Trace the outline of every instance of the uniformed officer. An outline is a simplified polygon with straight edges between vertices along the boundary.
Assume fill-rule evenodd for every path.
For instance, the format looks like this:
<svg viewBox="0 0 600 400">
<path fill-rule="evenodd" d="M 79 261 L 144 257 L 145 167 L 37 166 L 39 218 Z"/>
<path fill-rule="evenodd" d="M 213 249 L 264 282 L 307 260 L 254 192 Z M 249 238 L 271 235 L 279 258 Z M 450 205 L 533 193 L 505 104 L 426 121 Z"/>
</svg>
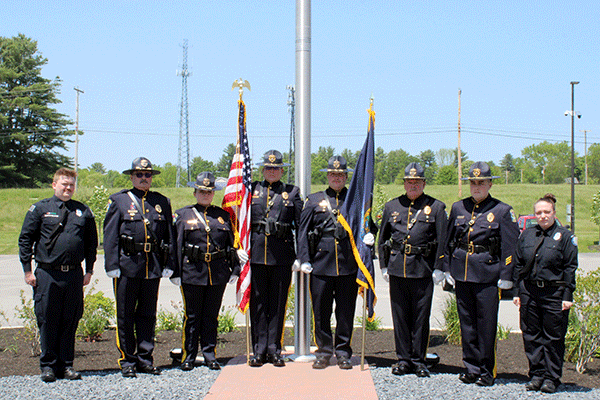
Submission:
<svg viewBox="0 0 600 400">
<path fill-rule="evenodd" d="M 90 283 L 97 251 L 98 241 L 95 219 L 90 209 L 86 205 L 71 199 L 74 194 L 77 172 L 66 168 L 61 168 L 54 174 L 52 186 L 55 196 L 40 201 L 30 207 L 25 217 L 19 239 L 20 260 L 23 266 L 26 283 L 32 286 L 35 304 L 35 312 L 40 334 L 41 353 L 40 357 L 41 379 L 45 382 L 54 382 L 57 377 L 72 380 L 81 379 L 81 375 L 73 369 L 75 337 L 77 326 L 83 312 L 83 287 Z M 37 267 L 34 274 L 32 271 L 32 257 L 36 259 Z M 81 265 L 84 259 L 86 263 L 84 276 Z"/>
<path fill-rule="evenodd" d="M 314 369 L 326 369 L 335 350 L 338 366 L 342 369 L 352 369 L 350 359 L 352 355 L 351 341 L 353 329 L 353 323 L 358 287 L 356 281 L 358 266 L 353 254 L 349 238 L 345 230 L 337 221 L 337 214 L 345 199 L 348 191 L 345 185 L 347 181 L 348 171 L 346 160 L 340 156 L 332 156 L 328 162 L 327 175 L 329 187 L 324 191 L 309 195 L 304 205 L 300 222 L 298 255 L 302 272 L 310 274 L 310 290 L 313 308 L 315 337 L 318 348 L 315 353 L 317 358 L 313 364 Z M 335 311 L 336 326 L 335 331 L 335 343 L 331 330 L 331 313 L 334 299 L 336 304 Z M 373 233 L 368 233 L 362 240 L 371 247 L 374 243 Z"/>
<path fill-rule="evenodd" d="M 384 279 L 389 283 L 396 352 L 398 363 L 393 365 L 392 374 L 403 375 L 413 371 L 420 377 L 430 377 L 425 361 L 429 338 L 429 323 L 434 284 L 432 273 L 437 284 L 444 279 L 441 263 L 441 258 L 447 225 L 445 204 L 424 193 L 426 181 L 423 168 L 417 163 L 412 162 L 405 168 L 404 181 L 405 194 L 392 200 L 385 204 L 379 241 L 380 264 Z"/>
<path fill-rule="evenodd" d="M 276 150 L 270 150 L 265 153 L 263 162 L 256 164 L 263 167 L 262 173 L 265 179 L 261 182 L 257 181 L 252 183 L 252 199 L 251 212 L 252 224 L 251 247 L 251 286 L 250 309 L 253 349 L 254 354 L 248 365 L 257 367 L 269 362 L 278 367 L 285 365 L 281 352 L 287 300 L 292 274 L 292 265 L 296 258 L 294 234 L 298 230 L 303 203 L 299 193 L 299 188 L 293 185 L 282 183 L 283 167 L 291 165 L 283 162 L 282 154 Z"/>
<path fill-rule="evenodd" d="M 129 175 L 134 189 L 126 189 L 110 196 L 109 204 L 104 223 L 105 270 L 108 276 L 114 279 L 114 285 L 117 315 L 117 345 L 122 357 L 118 361 L 123 377 L 135 377 L 137 372 L 159 375 L 162 371 L 153 365 L 154 334 L 156 317 L 159 284 L 161 276 L 170 277 L 173 273 L 175 265 L 170 253 L 170 248 L 174 235 L 171 206 L 168 198 L 156 192 L 150 191 L 153 176 L 159 174 L 147 158 L 139 157 L 133 160 L 131 168 L 122 172 Z"/>
<path fill-rule="evenodd" d="M 560 384 L 565 350 L 565 337 L 567 330 L 570 309 L 573 303 L 573 293 L 575 289 L 575 277 L 578 264 L 577 238 L 567 229 L 556 223 L 555 196 L 548 193 L 534 204 L 534 213 L 538 224 L 525 230 L 519 238 L 516 253 L 516 264 L 513 276 L 519 294 L 513 300 L 520 310 L 520 321 L 525 350 L 529 363 L 529 374 L 531 381 L 526 384 L 526 390 L 554 393 Z"/>
<path fill-rule="evenodd" d="M 444 269 L 448 283 L 455 284 L 457 306 L 460 322 L 464 364 L 468 372 L 459 374 L 459 379 L 466 384 L 475 383 L 480 386 L 493 386 L 495 378 L 495 346 L 499 301 L 499 293 L 498 288 L 507 290 L 513 288 L 512 277 L 514 262 L 513 255 L 519 231 L 515 214 L 510 206 L 490 196 L 489 191 L 496 176 L 492 176 L 489 166 L 484 162 L 476 162 L 470 167 L 468 179 L 470 183 L 471 196 L 453 204 L 449 218 L 447 241 L 444 260 Z"/>
<path fill-rule="evenodd" d="M 217 339 L 218 316 L 227 282 L 235 282 L 240 273 L 239 261 L 234 247 L 234 235 L 229 214 L 220 207 L 211 205 L 216 190 L 221 190 L 222 186 L 216 187 L 214 174 L 208 172 L 201 172 L 195 182 L 189 182 L 188 186 L 193 187 L 197 203 L 177 210 L 175 216 L 175 224 L 177 235 L 177 241 L 174 250 L 178 268 L 171 279 L 176 284 L 181 284 L 185 313 L 183 332 L 183 351 L 181 369 L 185 371 L 193 370 L 198 350 L 199 338 L 205 365 L 212 370 L 220 370 L 220 365 L 216 359 L 215 350 Z"/>
</svg>

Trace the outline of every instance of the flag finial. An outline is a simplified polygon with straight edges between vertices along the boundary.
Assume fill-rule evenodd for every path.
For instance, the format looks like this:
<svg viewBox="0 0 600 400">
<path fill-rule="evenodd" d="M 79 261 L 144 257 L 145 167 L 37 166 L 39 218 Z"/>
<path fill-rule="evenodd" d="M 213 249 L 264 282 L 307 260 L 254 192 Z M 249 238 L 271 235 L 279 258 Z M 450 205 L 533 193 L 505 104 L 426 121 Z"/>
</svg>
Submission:
<svg viewBox="0 0 600 400">
<path fill-rule="evenodd" d="M 232 90 L 236 88 L 237 86 L 239 89 L 239 99 L 242 100 L 243 92 L 243 88 L 245 87 L 249 89 L 247 90 L 251 90 L 250 83 L 246 80 L 242 80 L 242 78 L 239 79 L 234 81 L 232 85 Z"/>
</svg>

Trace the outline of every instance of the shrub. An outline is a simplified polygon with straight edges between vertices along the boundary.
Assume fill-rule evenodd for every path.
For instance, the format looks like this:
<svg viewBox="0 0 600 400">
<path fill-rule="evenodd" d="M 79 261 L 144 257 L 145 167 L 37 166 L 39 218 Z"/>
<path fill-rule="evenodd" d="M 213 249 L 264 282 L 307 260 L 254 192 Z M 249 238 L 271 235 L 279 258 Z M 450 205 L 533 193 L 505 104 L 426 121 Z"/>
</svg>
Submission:
<svg viewBox="0 0 600 400">
<path fill-rule="evenodd" d="M 226 333 L 236 331 L 237 329 L 235 321 L 235 316 L 236 312 L 237 312 L 235 308 L 229 308 L 226 312 L 223 306 L 221 312 L 218 318 L 218 324 L 217 333 Z"/>
<path fill-rule="evenodd" d="M 365 326 L 365 330 L 368 331 L 377 331 L 381 330 L 382 318 L 380 317 L 374 317 L 372 321 L 369 321 L 368 317 Z M 357 324 L 361 325 L 362 327 L 363 323 L 363 317 L 361 316 L 357 316 L 356 319 Z"/>
<path fill-rule="evenodd" d="M 504 340 L 508 338 L 511 331 L 511 330 L 510 326 L 504 326 L 498 323 L 497 328 L 497 339 L 500 340 Z"/>
<path fill-rule="evenodd" d="M 288 294 L 288 296 L 286 305 L 285 322 L 289 322 L 294 325 L 295 311 L 295 284 L 292 284 L 289 289 Z"/>
<path fill-rule="evenodd" d="M 94 293 L 95 285 L 98 281 L 97 278 L 88 290 L 84 298 L 84 308 L 82 317 L 79 322 L 77 330 L 77 335 L 81 337 L 86 341 L 95 341 L 101 338 L 104 331 L 109 327 L 115 316 L 115 308 L 113 300 L 105 296 L 102 291 Z"/>
<path fill-rule="evenodd" d="M 453 295 L 446 299 L 444 308 L 443 312 L 443 316 L 445 321 L 446 339 L 448 342 L 454 345 L 461 345 L 461 334 L 460 323 L 457 308 L 457 304 L 456 297 Z"/>
<path fill-rule="evenodd" d="M 171 300 L 171 307 L 176 310 L 173 312 L 168 311 L 161 307 L 157 314 L 156 333 L 169 330 L 174 331 L 181 331 L 183 327 L 183 321 L 184 315 L 183 306 L 181 301 L 177 302 Z"/>
<path fill-rule="evenodd" d="M 39 332 L 37 324 L 37 319 L 35 315 L 34 304 L 32 298 L 26 299 L 25 297 L 24 290 L 20 290 L 20 297 L 21 305 L 14 308 L 17 312 L 16 316 L 23 321 L 24 328 L 19 339 L 28 342 L 31 347 L 31 352 L 32 356 L 38 356 L 40 353 Z"/>
</svg>

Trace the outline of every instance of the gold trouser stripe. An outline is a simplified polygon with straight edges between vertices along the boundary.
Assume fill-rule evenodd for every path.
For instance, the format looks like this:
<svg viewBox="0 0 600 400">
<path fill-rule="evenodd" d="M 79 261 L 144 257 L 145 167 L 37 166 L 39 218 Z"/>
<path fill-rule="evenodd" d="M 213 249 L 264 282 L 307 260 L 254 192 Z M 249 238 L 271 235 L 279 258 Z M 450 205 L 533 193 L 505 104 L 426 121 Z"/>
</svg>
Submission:
<svg viewBox="0 0 600 400">
<path fill-rule="evenodd" d="M 185 296 L 183 290 L 183 286 L 180 286 L 180 290 L 181 292 L 184 309 L 184 313 L 182 329 L 182 355 L 181 362 L 183 362 L 187 356 L 187 354 L 185 344 L 186 336 L 185 336 L 187 321 L 188 323 L 187 312 L 187 305 Z"/>
<path fill-rule="evenodd" d="M 119 367 L 122 368 L 121 363 L 121 362 L 125 360 L 125 354 L 121 348 L 119 337 L 119 331 L 118 318 L 116 318 L 116 341 L 117 347 L 120 353 L 121 353 L 121 357 L 118 361 Z M 113 287 L 115 298 L 116 300 L 117 298 L 117 278 L 113 278 Z M 116 308 L 118 306 L 115 300 L 115 304 Z"/>
</svg>

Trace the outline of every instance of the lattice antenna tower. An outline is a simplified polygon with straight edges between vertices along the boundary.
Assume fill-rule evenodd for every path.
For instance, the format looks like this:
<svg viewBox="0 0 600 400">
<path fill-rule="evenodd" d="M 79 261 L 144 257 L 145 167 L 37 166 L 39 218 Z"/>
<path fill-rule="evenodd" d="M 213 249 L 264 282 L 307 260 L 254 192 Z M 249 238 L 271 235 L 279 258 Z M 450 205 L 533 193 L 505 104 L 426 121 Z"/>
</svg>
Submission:
<svg viewBox="0 0 600 400">
<path fill-rule="evenodd" d="M 183 47 L 183 60 L 182 69 L 177 71 L 177 75 L 182 77 L 182 87 L 180 109 L 179 140 L 178 153 L 178 159 L 176 181 L 176 187 L 181 187 L 182 155 L 185 155 L 185 166 L 187 173 L 187 182 L 191 181 L 190 159 L 189 148 L 189 123 L 188 104 L 187 83 L 187 79 L 191 74 L 188 69 L 187 60 L 188 44 L 188 40 L 184 39 L 182 47 Z"/>
</svg>

